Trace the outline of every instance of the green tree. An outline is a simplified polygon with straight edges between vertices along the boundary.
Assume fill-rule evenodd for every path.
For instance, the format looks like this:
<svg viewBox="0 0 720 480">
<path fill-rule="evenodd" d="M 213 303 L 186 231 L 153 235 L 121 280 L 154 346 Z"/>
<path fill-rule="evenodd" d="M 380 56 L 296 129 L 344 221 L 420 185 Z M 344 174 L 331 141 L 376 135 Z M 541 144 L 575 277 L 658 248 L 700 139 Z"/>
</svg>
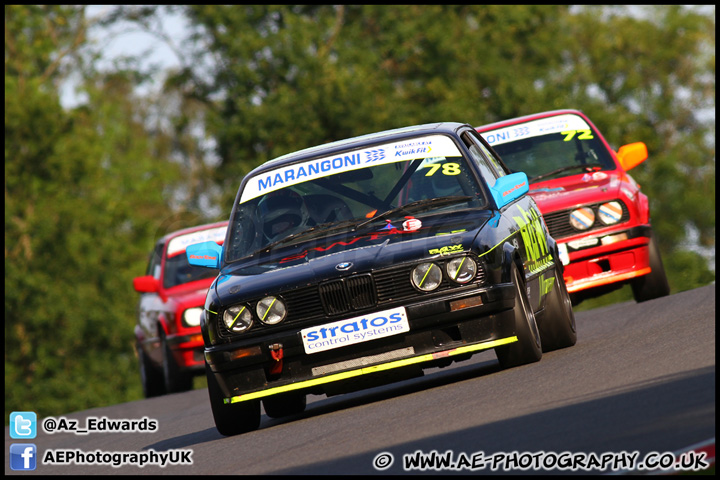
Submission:
<svg viewBox="0 0 720 480">
<path fill-rule="evenodd" d="M 68 111 L 60 107 L 59 85 L 69 72 L 81 65 L 78 54 L 88 28 L 83 8 L 63 6 L 6 6 L 5 145 L 5 358 L 6 411 L 31 408 L 43 416 L 129 400 L 140 396 L 137 363 L 133 354 L 133 329 L 137 296 L 132 289 L 132 278 L 143 273 L 147 256 L 163 222 L 174 214 L 168 207 L 170 193 L 180 177 L 179 167 L 170 160 L 170 138 L 152 129 L 152 109 L 135 97 L 136 72 L 118 70 L 107 74 L 92 70 L 92 61 L 82 69 L 87 103 Z"/>
</svg>

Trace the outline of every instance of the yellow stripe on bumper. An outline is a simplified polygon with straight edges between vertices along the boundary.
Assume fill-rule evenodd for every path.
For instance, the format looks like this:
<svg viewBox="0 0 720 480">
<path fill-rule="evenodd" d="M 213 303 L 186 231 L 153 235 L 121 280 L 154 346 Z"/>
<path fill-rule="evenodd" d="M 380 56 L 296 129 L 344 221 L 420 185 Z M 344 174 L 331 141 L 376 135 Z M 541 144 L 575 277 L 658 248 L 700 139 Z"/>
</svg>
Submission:
<svg viewBox="0 0 720 480">
<path fill-rule="evenodd" d="M 516 335 L 503 339 L 436 352 L 406 359 L 398 360 L 330 375 L 315 379 L 308 380 L 251 393 L 223 399 L 226 404 L 252 400 L 277 394 L 347 379 L 354 377 L 430 361 L 441 358 L 449 357 L 493 348 L 518 341 Z"/>
</svg>

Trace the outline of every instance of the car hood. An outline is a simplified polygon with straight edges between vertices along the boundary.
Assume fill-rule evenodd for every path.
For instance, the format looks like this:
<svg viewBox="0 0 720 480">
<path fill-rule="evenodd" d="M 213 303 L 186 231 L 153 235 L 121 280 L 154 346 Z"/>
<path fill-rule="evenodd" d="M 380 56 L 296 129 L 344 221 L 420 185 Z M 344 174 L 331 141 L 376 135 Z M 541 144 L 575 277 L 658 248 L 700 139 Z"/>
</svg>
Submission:
<svg viewBox="0 0 720 480">
<path fill-rule="evenodd" d="M 204 305 L 208 289 L 211 286 L 213 279 L 211 278 L 174 287 L 165 291 L 169 302 L 173 302 L 186 308 L 194 306 L 202 306 Z"/>
<path fill-rule="evenodd" d="M 412 231 L 405 230 L 398 222 L 389 222 L 391 227 L 332 238 L 320 243 L 309 243 L 287 251 L 284 255 L 274 255 L 265 259 L 261 258 L 236 266 L 232 264 L 223 268 L 214 285 L 222 304 L 228 304 L 285 290 L 314 284 L 330 279 L 373 270 L 453 251 L 468 250 L 479 232 L 491 217 L 491 211 L 469 211 L 436 217 L 431 220 L 421 219 L 422 227 Z"/>
<path fill-rule="evenodd" d="M 580 175 L 574 175 L 548 181 L 531 184 L 529 193 L 536 202 L 542 213 L 546 213 L 571 208 L 576 206 L 618 198 L 624 175 L 619 175 L 614 172 L 599 171 Z"/>
</svg>

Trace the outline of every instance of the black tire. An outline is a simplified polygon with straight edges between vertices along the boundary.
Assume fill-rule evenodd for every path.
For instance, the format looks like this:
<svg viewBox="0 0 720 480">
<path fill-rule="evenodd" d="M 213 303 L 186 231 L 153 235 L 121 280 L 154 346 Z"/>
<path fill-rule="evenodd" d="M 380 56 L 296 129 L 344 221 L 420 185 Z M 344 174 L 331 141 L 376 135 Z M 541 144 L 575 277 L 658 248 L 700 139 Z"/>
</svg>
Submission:
<svg viewBox="0 0 720 480">
<path fill-rule="evenodd" d="M 631 285 L 635 301 L 639 303 L 649 300 L 669 295 L 670 289 L 659 250 L 655 241 L 654 236 L 651 235 L 649 245 L 649 265 L 651 268 L 652 272 L 632 280 Z"/>
<path fill-rule="evenodd" d="M 280 418 L 297 414 L 304 412 L 307 404 L 307 399 L 305 394 L 298 392 L 291 392 L 263 398 L 263 406 L 268 417 L 275 418 Z"/>
<path fill-rule="evenodd" d="M 209 397 L 214 420 L 219 433 L 225 436 L 232 436 L 256 430 L 259 426 L 261 417 L 259 400 L 253 400 L 232 404 L 227 404 L 223 403 L 223 394 L 210 368 L 206 362 L 206 372 Z"/>
<path fill-rule="evenodd" d="M 137 350 L 142 388 L 145 398 L 150 398 L 160 396 L 166 394 L 162 373 L 160 369 L 154 367 L 140 345 L 137 345 Z"/>
<path fill-rule="evenodd" d="M 539 361 L 542 357 L 542 344 L 534 313 L 528 300 L 523 277 L 516 267 L 512 269 L 513 281 L 516 290 L 514 312 L 515 331 L 519 341 L 495 349 L 500 366 L 504 369 L 531 363 Z"/>
<path fill-rule="evenodd" d="M 174 393 L 188 391 L 193 388 L 193 374 L 188 372 L 181 371 L 176 362 L 164 335 L 162 335 L 161 346 L 163 354 L 163 381 L 166 393 Z"/>
<path fill-rule="evenodd" d="M 568 347 L 575 345 L 577 340 L 576 323 L 571 301 L 567 288 L 561 273 L 556 271 L 553 288 L 547 299 L 545 310 L 539 322 L 538 327 L 541 339 L 543 352 L 547 352 Z"/>
</svg>

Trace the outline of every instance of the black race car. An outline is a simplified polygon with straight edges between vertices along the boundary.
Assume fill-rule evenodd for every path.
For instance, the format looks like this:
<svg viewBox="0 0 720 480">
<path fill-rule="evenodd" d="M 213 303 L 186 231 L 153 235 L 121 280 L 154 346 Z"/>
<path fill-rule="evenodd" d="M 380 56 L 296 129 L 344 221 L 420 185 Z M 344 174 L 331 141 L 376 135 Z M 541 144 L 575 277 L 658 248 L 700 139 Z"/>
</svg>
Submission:
<svg viewBox="0 0 720 480">
<path fill-rule="evenodd" d="M 306 394 L 338 394 L 422 375 L 423 369 L 468 359 L 475 353 L 493 348 L 503 369 L 540 360 L 543 352 L 576 344 L 575 321 L 556 246 L 534 201 L 527 195 L 528 181 L 525 173 L 511 173 L 472 126 L 458 123 L 437 123 L 371 134 L 307 149 L 266 162 L 248 174 L 240 185 L 223 246 L 211 241 L 188 246 L 185 252 L 191 264 L 221 269 L 208 293 L 201 321 L 210 402 L 218 431 L 227 436 L 258 429 L 261 401 L 269 418 L 298 414 L 306 408 Z"/>
</svg>

